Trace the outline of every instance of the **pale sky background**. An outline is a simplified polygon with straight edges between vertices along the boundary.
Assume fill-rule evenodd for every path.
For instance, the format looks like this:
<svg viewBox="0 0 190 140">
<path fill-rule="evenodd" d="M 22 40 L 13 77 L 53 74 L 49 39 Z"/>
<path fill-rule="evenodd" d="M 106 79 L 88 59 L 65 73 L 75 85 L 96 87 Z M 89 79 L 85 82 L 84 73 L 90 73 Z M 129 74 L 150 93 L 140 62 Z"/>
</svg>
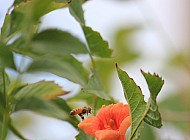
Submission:
<svg viewBox="0 0 190 140">
<path fill-rule="evenodd" d="M 174 47 L 173 51 L 178 51 L 181 46 L 189 45 L 189 33 L 190 28 L 188 28 L 190 19 L 184 16 L 189 10 L 190 6 L 183 3 L 189 3 L 188 0 L 147 0 L 124 2 L 126 1 L 106 0 L 91 0 L 84 5 L 86 23 L 95 30 L 99 31 L 105 40 L 106 40 L 110 43 L 112 42 L 111 38 L 112 33 L 120 26 L 129 26 L 135 24 L 142 24 L 146 27 L 143 31 L 136 34 L 136 50 L 143 52 L 144 60 L 138 62 L 133 65 L 122 67 L 124 69 L 128 72 L 130 76 L 134 78 L 135 82 L 142 87 L 142 90 L 145 95 L 145 99 L 148 100 L 148 92 L 145 81 L 140 72 L 140 68 L 147 72 L 155 72 L 164 77 L 165 83 L 163 90 L 160 92 L 169 91 L 174 91 L 176 87 L 161 70 L 162 63 L 170 52 L 168 46 L 172 46 Z M 13 114 L 15 120 L 26 116 L 31 119 L 31 125 L 27 126 L 20 126 L 20 131 L 27 137 L 31 139 L 48 139 L 59 140 L 63 139 L 68 140 L 73 140 L 77 132 L 70 124 L 50 118 L 41 116 L 24 110 L 22 113 Z M 60 10 L 54 11 L 43 17 L 42 30 L 46 28 L 57 28 L 68 31 L 75 35 L 83 40 L 84 38 L 80 28 L 78 24 L 70 14 L 69 15 L 68 9 L 62 9 Z M 51 75 L 48 77 L 39 77 L 34 79 L 30 79 L 30 82 L 34 82 L 43 79 L 50 80 L 54 80 L 64 88 L 70 90 L 74 89 L 73 94 L 81 88 L 79 86 L 61 78 Z M 163 138 L 167 139 L 168 137 L 173 140 L 183 140 L 179 131 L 167 125 L 168 126 L 163 128 L 158 132 L 163 134 Z M 7 7 L 11 4 L 12 0 L 0 0 L 0 26 L 1 28 Z M 114 96 L 114 93 L 122 92 L 122 88 L 115 73 L 113 83 L 114 86 L 112 95 Z M 125 103 L 125 100 L 123 96 L 115 98 Z M 166 95 L 160 94 L 159 99 L 160 101 Z M 13 135 L 10 135 L 9 140 L 16 139 Z M 168 133 L 164 133 L 166 129 Z"/>
</svg>

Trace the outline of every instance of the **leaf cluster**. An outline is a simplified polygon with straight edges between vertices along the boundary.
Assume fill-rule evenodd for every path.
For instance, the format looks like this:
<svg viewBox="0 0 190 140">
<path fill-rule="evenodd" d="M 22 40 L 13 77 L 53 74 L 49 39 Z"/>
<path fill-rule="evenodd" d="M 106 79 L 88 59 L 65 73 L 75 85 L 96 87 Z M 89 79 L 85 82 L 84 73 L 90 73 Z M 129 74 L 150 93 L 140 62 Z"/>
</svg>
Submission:
<svg viewBox="0 0 190 140">
<path fill-rule="evenodd" d="M 74 102 L 81 101 L 93 107 L 94 115 L 103 104 L 108 105 L 117 102 L 109 96 L 105 91 L 97 71 L 96 59 L 101 60 L 112 57 L 112 51 L 109 47 L 108 42 L 103 39 L 100 34 L 85 24 L 84 12 L 82 6 L 84 2 L 83 0 L 43 0 L 15 0 L 12 6 L 13 10 L 5 17 L 4 23 L 1 29 L 0 42 L 0 139 L 5 140 L 9 131 L 12 131 L 15 135 L 21 139 L 27 139 L 16 128 L 12 122 L 11 114 L 23 110 L 29 110 L 41 114 L 70 122 L 76 129 L 79 121 L 76 117 L 70 118 L 69 113 L 75 105 Z M 140 131 L 143 127 L 142 126 L 143 121 L 158 128 L 161 127 L 161 118 L 158 109 L 156 98 L 163 85 L 163 81 L 158 75 L 142 72 L 147 82 L 151 95 L 148 103 L 145 103 L 141 90 L 129 76 L 117 66 L 118 75 L 123 86 L 125 97 L 129 104 L 131 113 L 132 120 L 131 131 L 129 139 L 138 139 Z M 77 37 L 66 31 L 55 29 L 48 29 L 41 31 L 40 26 L 41 20 L 43 16 L 51 12 L 61 8 L 68 8 L 71 14 L 76 20 L 81 27 L 85 38 L 85 42 L 82 41 Z M 41 72 L 48 72 L 77 84 L 80 85 L 81 89 L 77 95 L 72 98 L 65 100 L 59 97 L 71 93 L 65 90 L 53 81 L 40 81 L 33 83 L 28 83 L 19 81 L 20 77 L 27 73 L 28 74 L 40 73 Z M 90 65 L 88 69 L 84 67 L 84 62 L 77 59 L 78 54 L 85 56 L 89 56 Z M 16 81 L 11 80 L 11 75 L 6 71 L 10 69 L 14 71 L 18 74 Z M 78 140 L 87 139 L 92 139 L 84 133 L 82 131 L 77 137 Z M 15 57 L 13 57 L 21 54 L 22 58 L 19 65 L 15 64 Z M 23 63 L 26 58 L 30 58 L 31 62 L 24 66 Z M 127 58 L 124 58 L 125 54 L 121 52 L 122 56 L 121 60 L 122 62 Z M 120 48 L 125 48 L 122 43 Z M 138 54 L 132 54 L 132 58 Z"/>
</svg>

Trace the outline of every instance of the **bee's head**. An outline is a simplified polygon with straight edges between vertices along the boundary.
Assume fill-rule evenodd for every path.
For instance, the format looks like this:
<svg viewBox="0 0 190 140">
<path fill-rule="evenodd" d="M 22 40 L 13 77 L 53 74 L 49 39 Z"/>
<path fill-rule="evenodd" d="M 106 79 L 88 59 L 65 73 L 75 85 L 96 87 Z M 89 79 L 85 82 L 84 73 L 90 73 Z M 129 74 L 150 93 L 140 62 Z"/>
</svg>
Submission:
<svg viewBox="0 0 190 140">
<path fill-rule="evenodd" d="M 72 116 L 76 114 L 74 113 L 76 112 L 72 111 L 70 112 L 70 116 Z"/>
</svg>

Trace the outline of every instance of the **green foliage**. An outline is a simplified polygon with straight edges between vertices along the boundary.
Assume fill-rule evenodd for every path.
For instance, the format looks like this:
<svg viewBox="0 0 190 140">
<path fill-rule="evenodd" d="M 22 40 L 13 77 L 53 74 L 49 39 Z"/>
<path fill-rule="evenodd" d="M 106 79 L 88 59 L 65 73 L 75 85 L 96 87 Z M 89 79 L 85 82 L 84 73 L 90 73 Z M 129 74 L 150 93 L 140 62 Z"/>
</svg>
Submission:
<svg viewBox="0 0 190 140">
<path fill-rule="evenodd" d="M 129 139 L 136 139 L 137 136 L 135 135 L 139 135 L 137 131 L 140 126 L 142 122 L 144 117 L 144 113 L 146 108 L 146 104 L 144 100 L 144 97 L 140 88 L 140 87 L 137 86 L 133 79 L 130 78 L 127 73 L 123 71 L 118 67 L 117 66 L 118 75 L 122 84 L 124 92 L 125 97 L 128 103 L 130 108 L 131 118 L 132 118 L 131 129 L 129 137 Z"/>
<path fill-rule="evenodd" d="M 82 8 L 82 0 L 73 0 L 69 5 L 69 10 L 71 14 L 81 25 L 85 25 L 84 14 L 84 12 Z"/>
<path fill-rule="evenodd" d="M 150 91 L 150 97 L 155 100 L 156 100 L 156 98 L 162 87 L 164 83 L 164 79 L 163 81 L 162 78 L 158 76 L 158 75 L 154 73 L 153 75 L 149 73 L 145 73 L 145 72 L 141 70 L 141 72 L 145 78 L 148 85 L 148 87 Z"/>
<path fill-rule="evenodd" d="M 43 1 L 39 0 L 32 0 L 28 1 L 22 0 L 15 0 L 12 6 L 13 10 L 8 12 L 6 16 L 1 30 L 0 41 L 0 139 L 5 140 L 10 129 L 19 139 L 26 139 L 12 124 L 12 113 L 22 110 L 28 110 L 69 122 L 77 129 L 79 121 L 76 117 L 70 117 L 69 114 L 77 102 L 83 102 L 92 107 L 94 116 L 102 105 L 108 105 L 116 102 L 105 90 L 105 86 L 111 77 L 110 75 L 115 71 L 114 66 L 115 61 L 122 63 L 127 60 L 134 60 L 139 55 L 129 49 L 129 44 L 121 41 L 125 35 L 128 35 L 135 30 L 131 29 L 120 32 L 116 35 L 116 46 L 120 48 L 118 52 L 116 50 L 116 59 L 103 60 L 102 58 L 108 58 L 112 57 L 112 51 L 109 47 L 108 42 L 103 39 L 100 33 L 85 25 L 84 10 L 83 12 L 82 4 L 86 1 L 80 0 L 47 0 Z M 148 84 L 151 95 L 148 103 L 146 104 L 140 88 L 135 83 L 126 73 L 117 67 L 118 75 L 123 86 L 125 96 L 129 104 L 131 113 L 132 121 L 131 131 L 129 139 L 138 139 L 143 128 L 143 120 L 151 125 L 157 127 L 161 127 L 161 118 L 158 109 L 156 98 L 163 85 L 163 82 L 160 77 L 142 72 Z M 53 11 L 68 6 L 70 13 L 80 25 L 86 38 L 86 42 L 82 41 L 68 32 L 56 29 L 47 29 L 43 31 L 40 31 L 41 18 L 45 15 Z M 57 97 L 69 93 L 63 90 L 60 86 L 52 81 L 40 81 L 30 84 L 26 82 L 22 83 L 19 79 L 24 79 L 27 73 L 33 74 L 35 72 L 48 72 L 67 79 L 81 86 L 81 91 L 73 97 L 67 100 Z M 89 64 L 87 69 L 83 65 L 83 61 L 79 61 L 77 58 L 78 54 L 89 55 Z M 7 67 L 13 69 L 18 75 L 14 81 L 10 80 L 11 78 L 6 72 Z M 78 140 L 89 139 L 93 139 L 81 131 L 76 137 Z M 15 58 L 12 56 L 18 54 L 24 57 L 16 68 L 15 63 Z M 26 57 L 29 57 L 31 61 L 21 71 L 22 63 Z M 98 60 L 94 59 L 98 57 L 100 58 Z"/>
<path fill-rule="evenodd" d="M 83 67 L 82 65 L 77 59 L 70 55 L 71 56 L 63 57 L 53 57 L 41 58 L 34 60 L 31 64 L 28 69 L 28 72 L 36 72 L 43 71 L 50 72 L 64 78 L 66 78 L 72 81 L 73 82 L 77 83 L 83 86 L 86 85 L 88 76 L 87 73 L 87 72 Z"/>
<path fill-rule="evenodd" d="M 102 39 L 102 38 L 98 32 L 94 31 L 89 27 L 85 26 L 82 26 L 87 42 L 91 53 L 93 55 L 105 58 L 108 57 L 109 59 L 110 55 L 111 57 L 112 51 L 113 50 L 109 49 L 108 44 L 108 42 Z"/>
<path fill-rule="evenodd" d="M 138 139 L 140 134 L 140 130 L 142 129 L 142 124 L 143 120 L 150 125 L 159 128 L 162 126 L 160 112 L 159 114 L 158 107 L 156 102 L 156 98 L 162 87 L 164 83 L 164 82 L 159 76 L 155 74 L 153 75 L 149 73 L 148 74 L 142 71 L 141 71 L 147 82 L 149 89 L 151 93 L 148 103 L 145 103 L 143 94 L 139 86 L 137 86 L 133 79 L 130 78 L 126 72 L 122 70 L 117 66 L 118 75 L 123 87 L 125 97 L 129 105 L 130 109 L 131 116 L 132 120 L 131 129 L 129 137 L 129 140 Z"/>
<path fill-rule="evenodd" d="M 6 45 L 0 42 L 0 67 L 4 68 L 7 67 L 11 68 L 16 69 L 13 58 L 13 54 Z"/>
<path fill-rule="evenodd" d="M 148 113 L 147 113 L 145 118 L 144 119 L 145 122 L 155 127 L 160 128 L 162 126 L 161 117 L 159 111 L 158 112 L 158 107 L 157 103 L 156 98 L 162 87 L 164 83 L 164 82 L 161 77 L 160 77 L 157 75 L 156 74 L 152 75 L 149 72 L 148 74 L 142 71 L 141 71 L 147 82 L 149 90 L 150 90 L 150 97 L 147 105 Z"/>
<path fill-rule="evenodd" d="M 47 81 L 41 81 L 31 84 L 29 84 L 25 86 L 18 91 L 17 92 L 15 95 L 15 98 L 18 100 L 25 98 L 36 97 L 44 99 L 52 99 L 58 96 L 66 94 L 68 92 L 63 91 L 61 87 L 53 82 Z"/>
<path fill-rule="evenodd" d="M 76 54 L 83 54 L 88 52 L 85 44 L 83 43 L 77 38 L 73 36 L 69 33 L 60 30 L 51 29 L 43 31 L 36 35 L 32 41 L 29 52 L 33 53 L 39 56 L 49 55 L 47 54 L 51 51 L 51 55 L 61 56 L 64 57 L 65 55 Z"/>
</svg>

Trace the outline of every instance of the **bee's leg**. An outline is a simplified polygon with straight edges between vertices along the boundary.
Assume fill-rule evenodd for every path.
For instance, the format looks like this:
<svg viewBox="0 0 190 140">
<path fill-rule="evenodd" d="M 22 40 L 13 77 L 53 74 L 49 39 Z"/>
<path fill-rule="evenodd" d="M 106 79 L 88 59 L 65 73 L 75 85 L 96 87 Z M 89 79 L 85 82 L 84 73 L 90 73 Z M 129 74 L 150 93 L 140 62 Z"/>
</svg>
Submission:
<svg viewBox="0 0 190 140">
<path fill-rule="evenodd" d="M 70 0 L 67 2 L 68 4 L 72 2 L 72 0 Z"/>
<path fill-rule="evenodd" d="M 78 115 L 82 118 L 80 119 L 84 120 L 84 117 L 82 113 L 81 113 L 79 114 Z"/>
</svg>

